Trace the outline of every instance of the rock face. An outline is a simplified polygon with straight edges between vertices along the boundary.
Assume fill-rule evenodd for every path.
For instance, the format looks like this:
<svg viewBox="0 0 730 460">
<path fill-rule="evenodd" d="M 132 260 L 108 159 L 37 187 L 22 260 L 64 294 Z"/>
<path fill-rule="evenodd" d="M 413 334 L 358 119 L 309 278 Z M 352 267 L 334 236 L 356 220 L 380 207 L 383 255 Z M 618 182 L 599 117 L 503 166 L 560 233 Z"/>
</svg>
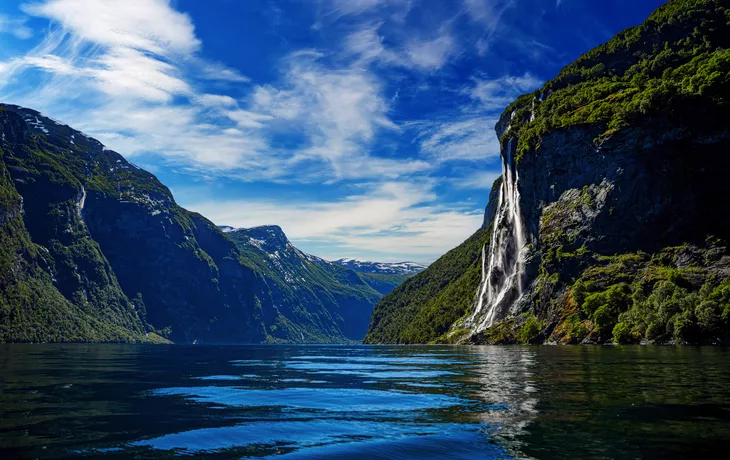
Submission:
<svg viewBox="0 0 730 460">
<path fill-rule="evenodd" d="M 496 208 L 489 208 L 484 222 L 491 222 L 490 242 L 482 243 L 481 279 L 467 312 L 451 325 L 447 340 L 492 343 L 556 341 L 566 343 L 619 341 L 727 342 L 730 329 L 730 285 L 726 244 L 730 238 L 729 183 L 725 178 L 730 170 L 730 134 L 726 123 L 730 112 L 730 26 L 726 4 L 712 0 L 674 0 L 659 8 L 643 25 L 623 32 L 608 43 L 587 53 L 536 92 L 521 97 L 505 111 L 495 129 L 501 140 L 504 182 L 494 186 L 499 192 Z"/>
<path fill-rule="evenodd" d="M 342 342 L 363 337 L 372 307 L 381 295 L 354 272 L 299 253 L 276 226 L 227 234 L 200 215 L 177 206 L 169 190 L 148 172 L 143 171 L 97 141 L 30 109 L 0 104 L 0 191 L 0 234 L 3 241 L 0 264 L 0 341 L 147 341 L 170 340 L 183 343 Z M 306 261 L 317 282 L 289 277 L 294 259 Z"/>
</svg>

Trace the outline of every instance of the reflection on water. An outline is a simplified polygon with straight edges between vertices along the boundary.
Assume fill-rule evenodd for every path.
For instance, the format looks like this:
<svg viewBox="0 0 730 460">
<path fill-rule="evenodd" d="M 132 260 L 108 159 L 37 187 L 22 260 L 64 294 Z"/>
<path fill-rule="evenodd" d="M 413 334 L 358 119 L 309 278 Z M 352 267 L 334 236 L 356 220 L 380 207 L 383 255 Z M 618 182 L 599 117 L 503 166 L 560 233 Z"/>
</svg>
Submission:
<svg viewBox="0 0 730 460">
<path fill-rule="evenodd" d="M 97 345 L 0 345 L 0 458 L 110 457 L 114 458 L 187 456 L 211 458 L 420 458 L 685 458 L 690 451 L 695 457 L 730 447 L 730 369 L 724 348 L 581 347 L 447 347 L 279 346 L 217 347 Z"/>
</svg>

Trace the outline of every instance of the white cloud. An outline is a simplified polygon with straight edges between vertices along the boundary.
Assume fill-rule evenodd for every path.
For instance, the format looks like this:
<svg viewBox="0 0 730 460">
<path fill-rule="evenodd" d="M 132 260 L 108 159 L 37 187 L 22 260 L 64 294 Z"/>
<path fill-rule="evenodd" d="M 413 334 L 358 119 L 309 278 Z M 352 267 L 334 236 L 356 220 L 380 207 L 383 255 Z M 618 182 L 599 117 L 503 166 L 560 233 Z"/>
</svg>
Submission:
<svg viewBox="0 0 730 460">
<path fill-rule="evenodd" d="M 245 110 L 233 110 L 231 111 L 226 111 L 225 113 L 227 117 L 236 122 L 239 127 L 246 128 L 261 128 L 265 126 L 263 122 L 273 120 L 273 116 L 253 112 Z"/>
<path fill-rule="evenodd" d="M 421 151 L 429 157 L 439 162 L 454 161 L 481 161 L 498 156 L 500 150 L 499 141 L 493 129 L 497 119 L 486 117 L 474 117 L 455 121 L 427 124 L 419 136 Z"/>
<path fill-rule="evenodd" d="M 495 180 L 501 175 L 501 171 L 497 170 L 477 170 L 466 174 L 461 177 L 453 179 L 452 184 L 455 187 L 461 189 L 484 190 L 490 190 Z"/>
<path fill-rule="evenodd" d="M 379 33 L 379 29 L 383 23 L 367 25 L 361 27 L 347 36 L 345 40 L 344 47 L 347 54 L 359 57 L 358 65 L 368 65 L 377 59 L 379 64 L 399 63 L 400 61 L 396 54 L 386 49 L 383 43 L 384 39 Z"/>
<path fill-rule="evenodd" d="M 384 38 L 379 31 L 383 23 L 365 24 L 348 35 L 344 42 L 344 51 L 346 55 L 358 57 L 355 66 L 365 66 L 372 65 L 401 67 L 423 71 L 432 71 L 440 69 L 459 53 L 459 45 L 444 26 L 436 37 L 418 38 L 410 38 L 406 40 L 400 46 L 387 47 L 384 42 Z"/>
<path fill-rule="evenodd" d="M 502 17 L 507 10 L 515 6 L 515 0 L 464 0 L 464 7 L 472 21 L 479 24 L 483 27 L 483 34 L 475 42 L 475 46 L 479 54 L 483 54 L 488 50 L 490 42 L 495 35 L 499 32 L 502 21 Z"/>
<path fill-rule="evenodd" d="M 443 33 L 434 39 L 422 41 L 411 41 L 406 46 L 405 52 L 411 63 L 416 67 L 425 70 L 437 70 L 444 66 L 452 56 L 456 54 L 457 48 L 455 40 L 447 33 Z"/>
<path fill-rule="evenodd" d="M 205 61 L 199 63 L 202 72 L 200 76 L 205 79 L 229 82 L 234 83 L 246 83 L 250 81 L 250 79 L 234 69 L 228 67 L 223 64 L 214 62 L 203 62 Z"/>
<path fill-rule="evenodd" d="M 197 101 L 201 104 L 205 106 L 212 107 L 229 107 L 237 105 L 237 101 L 233 98 L 229 96 L 225 95 L 209 94 L 205 94 L 197 96 Z"/>
<path fill-rule="evenodd" d="M 508 105 L 515 100 L 516 97 L 534 90 L 542 84 L 542 81 L 528 73 L 521 76 L 505 76 L 495 79 L 486 79 L 474 78 L 474 86 L 466 91 L 471 98 L 480 102 L 482 110 L 497 110 L 501 112 Z"/>
<path fill-rule="evenodd" d="M 361 14 L 370 11 L 386 7 L 393 7 L 399 10 L 396 17 L 400 17 L 406 14 L 410 9 L 412 4 L 411 0 L 330 0 L 335 11 L 342 15 L 346 15 Z"/>
<path fill-rule="evenodd" d="M 0 33 L 9 33 L 19 39 L 24 40 L 31 38 L 33 35 L 33 31 L 27 26 L 25 18 L 15 18 L 4 15 L 0 15 Z"/>
<path fill-rule="evenodd" d="M 290 57 L 284 78 L 279 87 L 268 85 L 254 88 L 251 111 L 269 115 L 275 119 L 271 124 L 286 123 L 289 129 L 300 133 L 308 143 L 298 150 L 292 160 L 295 164 L 306 160 L 323 161 L 331 166 L 331 179 L 374 178 L 384 173 L 390 178 L 431 168 L 428 164 L 417 160 L 399 160 L 378 158 L 370 154 L 368 150 L 378 131 L 400 132 L 400 128 L 388 118 L 390 101 L 383 96 L 379 81 L 370 74 L 356 67 L 335 69 L 321 65 L 317 55 L 301 54 Z"/>
<path fill-rule="evenodd" d="M 19 63 L 32 66 L 60 75 L 80 75 L 84 73 L 81 69 L 74 67 L 73 63 L 58 56 L 50 54 L 42 56 L 31 56 L 21 59 Z"/>
<path fill-rule="evenodd" d="M 170 100 L 176 95 L 191 95 L 191 87 L 178 76 L 178 70 L 172 65 L 131 48 L 118 47 L 98 58 L 98 63 L 102 68 L 92 71 L 100 90 L 111 96 L 136 97 L 152 101 L 164 102 Z"/>
<path fill-rule="evenodd" d="M 191 53 L 199 48 L 200 42 L 195 35 L 192 22 L 188 16 L 172 9 L 167 0 L 46 0 L 48 1 L 24 5 L 23 10 L 30 15 L 45 17 L 58 22 L 70 33 L 85 41 L 110 47 L 124 47 L 148 51 L 163 55 L 173 53 Z"/>
<path fill-rule="evenodd" d="M 419 185 L 399 182 L 386 182 L 363 194 L 353 195 L 334 201 L 315 203 L 261 201 L 248 199 L 240 201 L 186 203 L 188 208 L 203 212 L 216 223 L 244 227 L 272 224 L 280 225 L 293 242 L 332 245 L 331 254 L 317 254 L 327 258 L 340 257 L 344 252 L 377 253 L 393 259 L 414 258 L 421 260 L 430 260 L 459 244 L 480 226 L 483 218 L 481 210 L 456 210 L 428 204 L 436 198 L 427 182 Z"/>
</svg>

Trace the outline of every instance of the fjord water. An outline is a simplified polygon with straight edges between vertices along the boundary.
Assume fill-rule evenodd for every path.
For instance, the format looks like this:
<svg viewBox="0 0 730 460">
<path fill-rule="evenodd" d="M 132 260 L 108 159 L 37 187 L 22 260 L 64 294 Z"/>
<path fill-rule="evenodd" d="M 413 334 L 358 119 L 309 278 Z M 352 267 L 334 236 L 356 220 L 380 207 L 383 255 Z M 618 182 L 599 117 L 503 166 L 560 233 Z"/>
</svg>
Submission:
<svg viewBox="0 0 730 460">
<path fill-rule="evenodd" d="M 178 455 L 209 458 L 271 457 L 276 458 L 421 459 L 438 458 L 701 458 L 714 452 L 727 452 L 730 445 L 730 358 L 726 348 L 618 347 L 249 346 L 1 345 L 0 350 L 0 458 L 165 458 Z"/>
</svg>

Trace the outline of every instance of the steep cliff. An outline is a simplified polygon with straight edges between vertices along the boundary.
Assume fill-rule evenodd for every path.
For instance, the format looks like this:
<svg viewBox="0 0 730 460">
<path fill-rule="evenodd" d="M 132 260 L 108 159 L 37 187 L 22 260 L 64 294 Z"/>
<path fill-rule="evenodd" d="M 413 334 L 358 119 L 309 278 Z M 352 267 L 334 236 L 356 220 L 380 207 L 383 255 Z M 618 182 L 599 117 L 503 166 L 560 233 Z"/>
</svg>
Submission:
<svg viewBox="0 0 730 460">
<path fill-rule="evenodd" d="M 318 276 L 327 271 L 329 278 L 352 282 L 327 290 L 323 284 L 305 288 L 260 261 L 273 261 L 280 248 L 282 256 L 291 252 L 283 232 L 276 248 L 262 249 L 237 243 L 201 215 L 187 211 L 176 204 L 169 190 L 148 172 L 143 171 L 97 141 L 35 111 L 11 105 L 0 105 L 1 152 L 0 175 L 2 198 L 0 205 L 0 232 L 3 242 L 0 263 L 0 341 L 113 341 L 162 340 L 159 335 L 181 343 L 342 342 L 363 337 L 372 306 L 381 296 L 352 271 L 329 264 L 312 271 Z"/>
<path fill-rule="evenodd" d="M 730 184 L 725 178 L 730 170 L 730 137 L 727 122 L 730 111 L 730 13 L 725 2 L 714 0 L 672 0 L 652 14 L 643 25 L 622 32 L 615 38 L 581 57 L 538 91 L 521 97 L 505 111 L 496 128 L 502 147 L 503 176 L 489 244 L 485 242 L 481 281 L 472 295 L 469 311 L 450 326 L 452 341 L 487 342 L 634 342 L 639 340 L 689 342 L 727 341 L 730 328 L 730 259 L 725 245 L 730 237 L 730 214 L 726 201 L 730 193 Z"/>
<path fill-rule="evenodd" d="M 54 259 L 47 248 L 33 243 L 23 221 L 24 201 L 13 185 L 5 163 L 6 153 L 0 148 L 0 342 L 21 341 L 39 342 L 44 341 L 131 341 L 152 340 L 145 336 L 143 322 L 137 315 L 130 303 L 125 302 L 118 305 L 118 320 L 113 322 L 104 321 L 114 312 L 92 301 L 72 303 L 63 296 L 57 287 L 58 281 L 52 277 L 64 268 L 56 269 Z M 17 124 L 0 109 L 0 122 L 5 132 L 15 132 L 20 135 L 21 124 Z M 110 296 L 118 296 L 117 286 L 109 283 Z M 82 282 L 85 272 L 77 273 L 77 284 Z M 91 295 L 95 286 L 89 282 Z M 96 266 L 104 277 L 103 267 Z"/>
</svg>

